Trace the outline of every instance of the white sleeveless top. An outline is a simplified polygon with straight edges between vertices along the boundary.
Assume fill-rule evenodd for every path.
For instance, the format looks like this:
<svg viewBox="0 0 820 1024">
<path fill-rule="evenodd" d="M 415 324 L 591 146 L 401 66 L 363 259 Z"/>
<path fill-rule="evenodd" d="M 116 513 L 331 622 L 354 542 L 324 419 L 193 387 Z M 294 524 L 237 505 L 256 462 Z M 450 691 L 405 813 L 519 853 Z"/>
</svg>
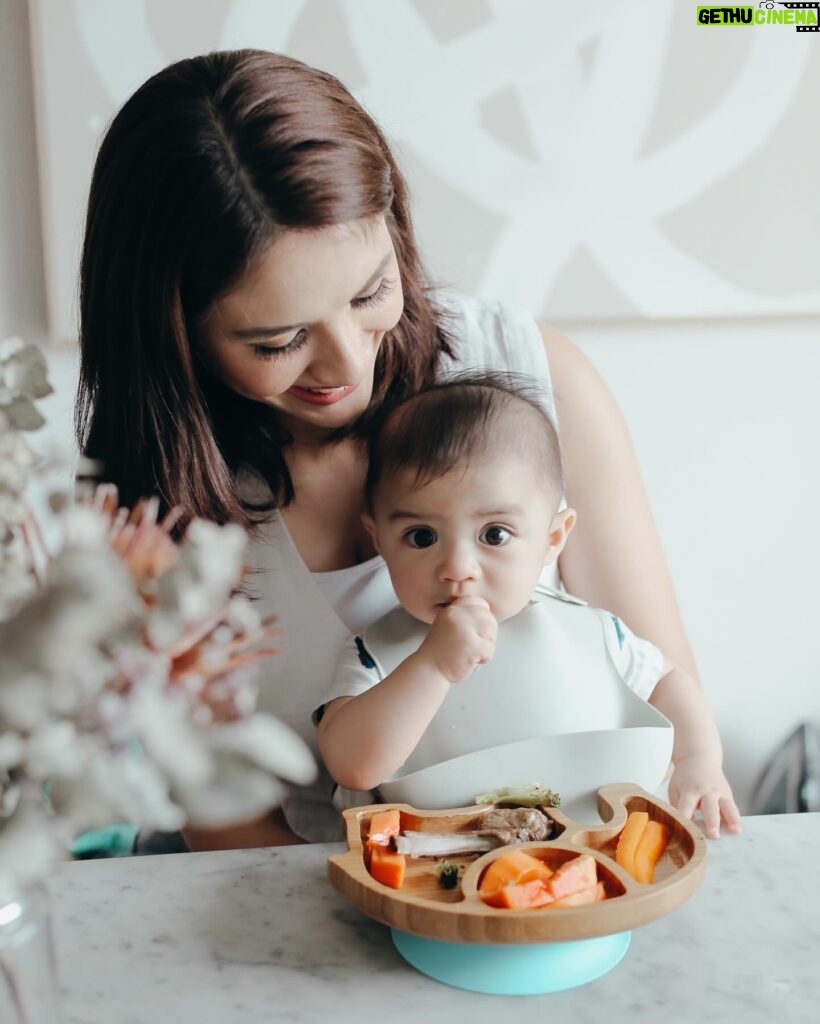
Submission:
<svg viewBox="0 0 820 1024">
<path fill-rule="evenodd" d="M 332 572 L 310 573 L 296 549 L 280 516 L 276 515 L 259 529 L 251 545 L 248 588 L 261 615 L 276 615 L 280 634 L 277 638 L 278 654 L 262 663 L 259 673 L 259 709 L 275 715 L 304 738 L 319 760 L 311 713 L 325 700 L 340 654 L 351 633 L 358 633 L 398 605 L 384 560 L 379 556 L 359 565 Z M 557 425 L 551 381 L 542 338 L 532 316 L 504 306 L 451 295 L 438 296 L 439 305 L 449 314 L 448 325 L 456 356 L 442 365 L 442 374 L 477 369 L 508 370 L 534 377 L 541 385 L 546 411 Z M 329 842 L 343 839 L 341 819 L 332 799 L 334 784 L 322 767 L 316 784 L 292 789 L 282 806 L 287 822 L 296 834 L 311 842 Z M 557 567 L 549 566 L 542 575 L 543 584 L 558 586 Z"/>
</svg>

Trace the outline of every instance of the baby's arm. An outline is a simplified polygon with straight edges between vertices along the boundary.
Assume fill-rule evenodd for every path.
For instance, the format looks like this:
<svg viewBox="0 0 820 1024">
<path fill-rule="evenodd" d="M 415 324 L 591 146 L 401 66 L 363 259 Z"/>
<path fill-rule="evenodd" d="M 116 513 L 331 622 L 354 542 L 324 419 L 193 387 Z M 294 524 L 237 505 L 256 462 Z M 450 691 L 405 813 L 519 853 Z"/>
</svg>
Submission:
<svg viewBox="0 0 820 1024">
<path fill-rule="evenodd" d="M 722 819 L 729 832 L 739 833 L 741 829 L 740 815 L 722 767 L 722 746 L 715 722 L 702 690 L 692 677 L 679 667 L 665 659 L 665 674 L 657 684 L 649 701 L 673 723 L 675 734 L 673 752 L 674 769 L 669 785 L 669 800 L 689 819 L 700 806 L 707 837 L 718 838 Z"/>
<path fill-rule="evenodd" d="M 477 665 L 489 661 L 494 652 L 497 625 L 486 602 L 480 599 L 460 598 L 440 612 L 421 646 L 382 681 L 358 696 L 337 698 L 328 704 L 318 728 L 319 749 L 330 774 L 343 787 L 359 790 L 372 789 L 388 778 L 407 760 L 448 693 L 451 684 L 465 680 Z"/>
</svg>

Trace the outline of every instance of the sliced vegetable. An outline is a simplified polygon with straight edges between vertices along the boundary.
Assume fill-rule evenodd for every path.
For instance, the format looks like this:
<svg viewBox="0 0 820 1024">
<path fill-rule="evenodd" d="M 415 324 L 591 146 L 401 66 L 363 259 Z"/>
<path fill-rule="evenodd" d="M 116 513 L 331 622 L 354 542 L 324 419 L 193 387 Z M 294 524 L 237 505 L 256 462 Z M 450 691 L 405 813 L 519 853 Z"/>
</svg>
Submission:
<svg viewBox="0 0 820 1024">
<path fill-rule="evenodd" d="M 583 854 L 566 861 L 558 868 L 547 882 L 547 886 L 552 896 L 558 900 L 585 889 L 594 888 L 598 882 L 597 873 L 597 866 L 593 857 L 588 854 Z"/>
<path fill-rule="evenodd" d="M 589 904 L 604 900 L 606 896 L 605 888 L 602 882 L 598 882 L 595 886 L 586 888 L 568 895 L 551 903 L 551 908 L 570 907 L 575 907 Z"/>
<path fill-rule="evenodd" d="M 400 812 L 396 807 L 387 810 L 375 812 L 370 818 L 367 842 L 369 846 L 386 846 L 390 844 L 392 837 L 398 836 L 401 827 Z"/>
<path fill-rule="evenodd" d="M 479 893 L 482 899 L 496 892 L 503 887 L 525 883 L 535 880 L 545 883 L 551 878 L 552 872 L 545 862 L 520 850 L 511 850 L 501 855 L 493 861 L 484 873 L 479 884 Z"/>
<path fill-rule="evenodd" d="M 387 886 L 397 889 L 401 888 L 404 880 L 406 868 L 406 858 L 401 854 L 395 853 L 385 846 L 375 845 L 371 848 L 369 868 L 372 877 L 377 881 Z"/>
<path fill-rule="evenodd" d="M 434 833 L 407 831 L 396 837 L 395 843 L 397 851 L 413 857 L 432 856 L 436 857 L 449 856 L 465 853 L 477 853 L 490 851 L 501 845 L 499 840 L 492 836 L 479 836 L 474 833 Z"/>
<path fill-rule="evenodd" d="M 652 883 L 654 876 L 654 870 L 668 843 L 669 837 L 668 828 L 663 824 L 653 820 L 648 821 L 635 851 L 633 875 L 637 881 L 645 883 Z"/>
<path fill-rule="evenodd" d="M 634 877 L 635 873 L 634 858 L 638 844 L 649 819 L 648 813 L 644 811 L 633 811 L 628 814 L 627 821 L 619 836 L 615 857 L 616 862 Z"/>
<path fill-rule="evenodd" d="M 554 899 L 543 880 L 536 879 L 518 884 L 506 884 L 494 892 L 482 896 L 483 901 L 491 906 L 502 909 L 533 909 L 554 903 Z"/>
</svg>

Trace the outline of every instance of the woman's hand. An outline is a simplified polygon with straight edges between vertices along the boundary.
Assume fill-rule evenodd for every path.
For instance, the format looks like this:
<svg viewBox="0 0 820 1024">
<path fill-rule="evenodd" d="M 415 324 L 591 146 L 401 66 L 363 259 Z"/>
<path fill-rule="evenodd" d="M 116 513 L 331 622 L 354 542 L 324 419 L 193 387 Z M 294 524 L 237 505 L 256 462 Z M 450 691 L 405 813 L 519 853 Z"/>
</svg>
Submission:
<svg viewBox="0 0 820 1024">
<path fill-rule="evenodd" d="M 691 819 L 699 807 L 702 816 L 706 835 L 710 838 L 719 838 L 721 822 L 730 833 L 738 834 L 742 831 L 741 818 L 730 787 L 720 764 L 705 756 L 693 755 L 676 762 L 669 785 L 670 802 L 686 817 Z"/>
</svg>

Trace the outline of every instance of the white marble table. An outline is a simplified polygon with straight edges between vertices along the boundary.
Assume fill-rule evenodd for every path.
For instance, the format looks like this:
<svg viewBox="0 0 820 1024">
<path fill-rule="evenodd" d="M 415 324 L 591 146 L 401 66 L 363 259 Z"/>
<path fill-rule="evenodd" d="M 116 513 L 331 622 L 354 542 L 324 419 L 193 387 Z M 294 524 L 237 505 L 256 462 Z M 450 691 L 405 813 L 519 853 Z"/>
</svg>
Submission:
<svg viewBox="0 0 820 1024">
<path fill-rule="evenodd" d="M 444 986 L 413 970 L 395 952 L 387 929 L 364 917 L 329 886 L 325 858 L 342 847 L 318 846 L 91 861 L 60 865 L 51 885 L 66 1024 L 188 1024 L 247 1024 L 265 1021 L 487 1024 L 512 1019 L 590 1024 L 662 1024 L 723 1022 L 801 1024 L 820 1021 L 820 889 L 817 867 L 820 850 L 820 813 L 746 819 L 744 835 L 710 842 L 706 880 L 690 901 L 670 915 L 633 932 L 631 947 L 622 963 L 604 977 L 581 988 L 546 996 L 506 997 L 479 995 Z"/>
</svg>

